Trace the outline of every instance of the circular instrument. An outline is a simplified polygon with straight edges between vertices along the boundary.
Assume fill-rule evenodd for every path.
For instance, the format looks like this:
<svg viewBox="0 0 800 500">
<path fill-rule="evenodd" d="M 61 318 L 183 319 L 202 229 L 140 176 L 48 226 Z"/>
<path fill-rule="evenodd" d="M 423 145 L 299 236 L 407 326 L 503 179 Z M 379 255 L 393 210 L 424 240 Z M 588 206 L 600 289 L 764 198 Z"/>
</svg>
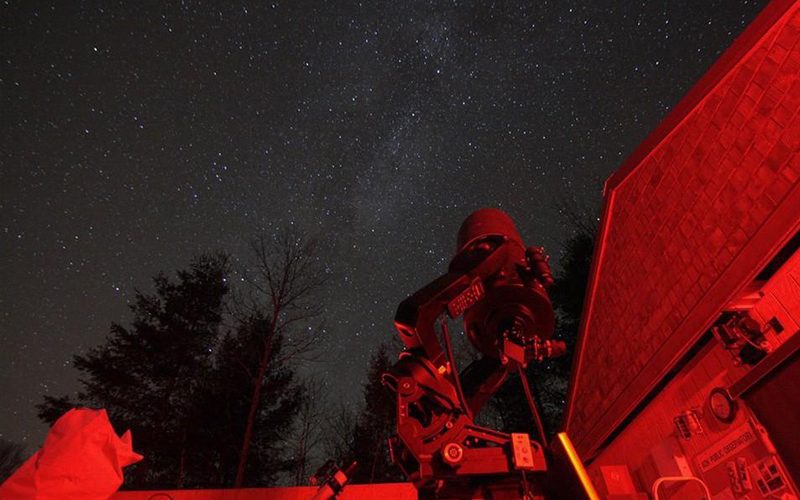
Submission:
<svg viewBox="0 0 800 500">
<path fill-rule="evenodd" d="M 712 413 L 718 420 L 728 423 L 732 422 L 736 415 L 737 406 L 725 389 L 721 388 L 715 388 L 710 393 L 708 402 Z"/>
</svg>

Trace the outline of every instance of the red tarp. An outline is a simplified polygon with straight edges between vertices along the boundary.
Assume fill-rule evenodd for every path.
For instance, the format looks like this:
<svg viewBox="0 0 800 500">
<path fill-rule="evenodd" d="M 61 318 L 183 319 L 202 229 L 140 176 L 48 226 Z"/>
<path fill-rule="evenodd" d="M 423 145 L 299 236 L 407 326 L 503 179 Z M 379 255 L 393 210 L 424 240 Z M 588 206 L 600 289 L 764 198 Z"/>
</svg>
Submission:
<svg viewBox="0 0 800 500">
<path fill-rule="evenodd" d="M 118 438 L 111 425 L 105 410 L 73 409 L 64 415 L 54 424 L 42 448 L 0 486 L 0 500 L 309 500 L 316 492 L 318 487 L 262 488 L 199 490 L 135 491 L 116 492 L 123 481 L 122 468 L 141 460 L 142 456 L 132 451 L 130 430 Z M 417 500 L 417 491 L 409 482 L 366 485 L 348 485 L 339 496 L 339 500 Z"/>
<path fill-rule="evenodd" d="M 130 431 L 125 432 L 121 438 L 117 436 L 109 421 L 105 410 L 73 409 L 66 413 L 53 425 L 42 448 L 27 461 L 7 480 L 0 487 L 0 500 L 106 500 L 119 488 L 123 481 L 122 468 L 141 460 L 142 456 L 132 451 Z"/>
</svg>

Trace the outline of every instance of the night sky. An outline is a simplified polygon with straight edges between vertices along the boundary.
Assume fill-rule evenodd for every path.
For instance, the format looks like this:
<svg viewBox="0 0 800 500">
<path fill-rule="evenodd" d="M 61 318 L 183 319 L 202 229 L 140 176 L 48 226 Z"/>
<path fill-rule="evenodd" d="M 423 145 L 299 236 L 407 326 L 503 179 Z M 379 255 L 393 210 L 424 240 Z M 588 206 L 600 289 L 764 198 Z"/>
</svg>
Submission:
<svg viewBox="0 0 800 500">
<path fill-rule="evenodd" d="M 33 408 L 45 394 L 63 395 L 79 388 L 71 357 L 103 341 L 111 321 L 127 321 L 135 287 L 149 293 L 154 274 L 186 267 L 193 253 L 223 248 L 245 261 L 248 238 L 291 225 L 319 236 L 331 278 L 325 295 L 327 358 L 311 369 L 329 380 L 330 396 L 356 402 L 371 350 L 393 334 L 392 319 L 399 301 L 443 272 L 453 252 L 459 223 L 474 209 L 493 205 L 509 212 L 527 244 L 543 244 L 555 255 L 570 233 L 553 202 L 568 197 L 589 208 L 599 206 L 603 180 L 619 166 L 767 3 L 741 0 L 597 1 L 393 1 L 107 2 L 5 0 L 1 5 L 0 142 L 0 436 L 38 446 L 46 433 Z"/>
</svg>

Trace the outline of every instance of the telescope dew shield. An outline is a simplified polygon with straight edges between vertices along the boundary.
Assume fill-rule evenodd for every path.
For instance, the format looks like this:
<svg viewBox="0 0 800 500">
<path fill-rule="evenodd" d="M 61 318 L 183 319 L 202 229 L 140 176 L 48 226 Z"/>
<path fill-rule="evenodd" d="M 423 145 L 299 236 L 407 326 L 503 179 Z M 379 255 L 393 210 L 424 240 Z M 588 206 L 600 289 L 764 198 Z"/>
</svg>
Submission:
<svg viewBox="0 0 800 500">
<path fill-rule="evenodd" d="M 456 254 L 459 254 L 474 243 L 490 236 L 503 236 L 516 243 L 519 247 L 524 248 L 521 238 L 511 217 L 501 210 L 493 208 L 486 208 L 475 211 L 466 218 L 460 227 L 457 238 L 457 247 Z"/>
</svg>

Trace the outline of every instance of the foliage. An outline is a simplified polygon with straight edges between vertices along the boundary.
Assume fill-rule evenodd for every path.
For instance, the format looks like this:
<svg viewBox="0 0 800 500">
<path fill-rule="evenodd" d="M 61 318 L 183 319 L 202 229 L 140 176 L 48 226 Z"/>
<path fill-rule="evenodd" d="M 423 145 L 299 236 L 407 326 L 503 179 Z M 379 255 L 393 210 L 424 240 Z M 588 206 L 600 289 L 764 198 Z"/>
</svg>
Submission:
<svg viewBox="0 0 800 500">
<path fill-rule="evenodd" d="M 363 389 L 364 406 L 359 416 L 354 434 L 354 444 L 360 466 L 354 478 L 355 482 L 367 483 L 397 481 L 401 479 L 401 473 L 391 462 L 387 439 L 395 432 L 396 422 L 396 402 L 389 392 L 382 384 L 382 375 L 394 364 L 389 354 L 389 346 L 385 343 L 380 345 L 371 358 L 367 372 L 367 380 Z"/>
<path fill-rule="evenodd" d="M 39 406 L 40 418 L 51 424 L 66 406 L 105 407 L 111 421 L 120 429 L 130 428 L 136 439 L 137 450 L 148 458 L 133 469 L 126 485 L 158 487 L 180 485 L 183 481 L 185 457 L 193 438 L 194 424 L 199 418 L 193 399 L 199 387 L 203 385 L 213 365 L 212 349 L 221 327 L 224 297 L 229 290 L 225 279 L 228 258 L 223 254 L 197 256 L 192 262 L 189 270 L 179 271 L 175 283 L 162 273 L 154 278 L 155 294 L 147 295 L 137 291 L 131 310 L 134 318 L 130 327 L 114 323 L 105 344 L 93 348 L 87 354 L 74 356 L 74 365 L 82 374 L 83 389 L 73 403 L 67 398 L 45 397 L 45 402 Z"/>
<path fill-rule="evenodd" d="M 268 318 L 255 316 L 239 323 L 236 330 L 225 334 L 217 348 L 215 365 L 206 385 L 198 394 L 197 403 L 204 411 L 196 442 L 201 445 L 193 450 L 187 476 L 194 479 L 185 486 L 206 487 L 230 487 L 235 481 L 242 442 L 252 401 L 253 381 L 260 362 L 260 346 L 264 330 L 269 322 Z M 262 486 L 274 484 L 282 472 L 293 470 L 294 464 L 289 455 L 290 444 L 286 438 L 304 397 L 304 388 L 298 381 L 294 370 L 287 365 L 274 363 L 272 368 L 265 373 L 261 381 L 263 385 L 262 397 L 257 406 L 250 441 L 249 467 L 243 477 L 243 486 Z M 274 339 L 268 362 L 276 362 L 284 353 L 283 339 L 279 337 Z"/>
<path fill-rule="evenodd" d="M 351 406 L 343 402 L 339 402 L 334 408 L 329 410 L 330 417 L 325 424 L 325 438 L 323 444 L 323 449 L 327 458 L 333 461 L 341 467 L 346 467 L 358 458 L 358 452 L 355 447 L 355 436 L 357 427 L 358 411 Z"/>
<path fill-rule="evenodd" d="M 367 380 L 363 388 L 363 401 L 356 412 L 346 406 L 340 407 L 327 432 L 329 437 L 325 445 L 327 454 L 341 467 L 345 467 L 354 461 L 358 461 L 359 465 L 353 477 L 353 483 L 370 483 L 403 481 L 404 477 L 398 468 L 392 464 L 388 446 L 388 438 L 395 433 L 396 413 L 396 404 L 394 399 L 381 383 L 382 375 L 392 366 L 393 362 L 389 354 L 391 350 L 389 344 L 385 343 L 379 346 L 372 356 L 367 371 Z"/>
<path fill-rule="evenodd" d="M 26 458 L 26 445 L 11 441 L 4 438 L 0 438 L 0 485 L 13 474 L 24 462 Z"/>
<path fill-rule="evenodd" d="M 324 400 L 325 386 L 321 379 L 310 378 L 304 382 L 304 389 L 297 416 L 289 441 L 291 445 L 290 452 L 294 463 L 293 484 L 297 486 L 307 485 L 311 475 L 316 470 L 315 465 L 319 465 L 320 459 L 318 455 L 322 448 L 325 438 L 324 420 L 326 415 Z"/>
<path fill-rule="evenodd" d="M 133 314 L 131 325 L 113 324 L 105 343 L 73 358 L 74 364 L 81 373 L 82 390 L 74 397 L 47 397 L 39 407 L 39 417 L 51 424 L 69 408 L 76 406 L 103 407 L 118 430 L 131 429 L 136 450 L 146 456 L 143 461 L 126 470 L 126 487 L 141 488 L 222 487 L 232 485 L 249 410 L 255 408 L 250 436 L 251 472 L 244 480 L 248 485 L 270 485 L 281 471 L 290 469 L 292 465 L 276 458 L 283 456 L 285 435 L 299 406 L 303 392 L 290 365 L 279 362 L 297 347 L 286 348 L 283 331 L 271 337 L 271 348 L 266 358 L 270 365 L 257 380 L 263 387 L 263 398 L 253 406 L 252 391 L 263 356 L 262 344 L 265 330 L 273 323 L 271 316 L 256 308 L 232 318 L 232 327 L 224 323 L 224 313 L 229 290 L 227 282 L 228 257 L 222 253 L 195 257 L 188 270 L 179 271 L 175 281 L 160 273 L 154 280 L 155 293 L 148 295 L 137 291 L 131 310 Z"/>
<path fill-rule="evenodd" d="M 317 293 L 327 280 L 316 254 L 316 242 L 303 237 L 290 230 L 286 230 L 273 239 L 257 238 L 251 243 L 256 262 L 253 274 L 245 273 L 246 279 L 251 288 L 249 298 L 236 303 L 237 311 L 247 311 L 248 317 L 259 319 L 253 331 L 251 349 L 256 356 L 249 361 L 251 394 L 235 478 L 233 486 L 237 488 L 243 486 L 251 447 L 255 444 L 253 434 L 257 427 L 258 411 L 265 392 L 271 389 L 264 377 L 271 371 L 281 367 L 288 361 L 302 359 L 315 352 L 319 339 L 311 323 L 321 314 L 321 305 L 315 300 Z M 274 352 L 279 342 L 287 352 L 279 362 L 275 359 Z M 299 328 L 306 329 L 298 333 Z"/>
</svg>

